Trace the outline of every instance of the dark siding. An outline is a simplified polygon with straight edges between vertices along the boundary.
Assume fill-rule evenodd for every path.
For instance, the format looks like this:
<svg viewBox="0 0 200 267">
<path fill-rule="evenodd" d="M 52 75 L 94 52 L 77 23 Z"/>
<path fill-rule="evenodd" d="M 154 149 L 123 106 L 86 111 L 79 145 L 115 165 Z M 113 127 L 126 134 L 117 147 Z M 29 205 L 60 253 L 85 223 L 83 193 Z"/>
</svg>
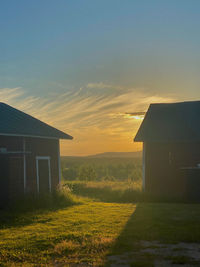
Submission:
<svg viewBox="0 0 200 267">
<path fill-rule="evenodd" d="M 183 175 L 184 171 L 183 172 L 182 168 L 187 167 L 195 167 L 200 161 L 200 143 L 192 143 L 189 142 L 185 143 L 146 143 L 146 151 L 145 186 L 145 190 L 150 193 L 158 195 L 175 196 L 182 196 L 187 194 L 188 186 L 188 176 L 186 180 L 186 175 Z"/>
<path fill-rule="evenodd" d="M 58 140 L 50 139 L 31 138 L 27 138 L 26 141 L 26 151 L 31 151 L 31 153 L 26 155 L 27 169 L 27 192 L 36 192 L 37 190 L 37 181 L 36 176 L 37 178 L 36 169 L 36 156 L 49 156 L 50 158 L 51 170 L 51 185 L 52 189 L 56 188 L 59 182 L 59 178 L 58 157 L 58 147 L 59 143 Z"/>
<path fill-rule="evenodd" d="M 9 171 L 8 169 L 9 175 L 9 198 L 15 198 L 23 194 L 24 192 L 24 181 L 23 162 L 23 157 L 19 155 L 17 157 L 17 155 L 15 156 L 10 156 L 9 159 Z"/>
<path fill-rule="evenodd" d="M 50 157 L 51 169 L 51 185 L 52 191 L 58 185 L 59 181 L 58 155 L 59 141 L 55 139 L 33 138 L 25 138 L 26 144 L 26 151 L 31 153 L 26 154 L 26 191 L 35 193 L 37 190 L 37 185 L 36 162 L 36 156 L 46 156 Z M 1 185 L 5 188 L 6 194 L 1 193 L 2 198 L 11 197 L 11 198 L 16 197 L 24 193 L 24 175 L 23 154 L 0 154 L 0 165 L 5 166 L 6 161 L 6 167 L 4 167 L 0 173 L 0 181 Z M 23 151 L 23 137 L 0 136 L 0 147 L 7 148 L 7 151 Z M 3 188 L 0 189 L 4 192 Z"/>
<path fill-rule="evenodd" d="M 1 197 L 5 203 L 11 198 L 17 197 L 18 196 L 24 192 L 23 170 L 23 159 L 21 154 L 0 154 L 0 164 L 2 167 L 5 163 L 4 171 L 0 173 L 0 180 L 5 184 L 1 186 Z M 8 152 L 9 151 L 23 151 L 23 138 L 21 137 L 1 136 L 0 134 L 0 148 L 6 148 Z"/>
<path fill-rule="evenodd" d="M 0 135 L 0 148 L 7 148 L 8 151 L 22 151 L 23 149 L 23 138 L 21 137 L 4 136 L 2 136 Z"/>
<path fill-rule="evenodd" d="M 8 201 L 9 187 L 8 172 L 9 162 L 8 157 L 0 155 L 0 208 L 5 206 L 6 204 L 7 199 Z"/>
</svg>

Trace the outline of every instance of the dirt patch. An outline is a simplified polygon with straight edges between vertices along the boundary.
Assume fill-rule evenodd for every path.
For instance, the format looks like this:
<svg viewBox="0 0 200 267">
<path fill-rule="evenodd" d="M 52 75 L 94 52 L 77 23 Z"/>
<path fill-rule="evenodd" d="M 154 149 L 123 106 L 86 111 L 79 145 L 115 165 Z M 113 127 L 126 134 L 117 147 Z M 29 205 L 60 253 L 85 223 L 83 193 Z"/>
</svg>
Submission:
<svg viewBox="0 0 200 267">
<path fill-rule="evenodd" d="M 186 267 L 193 266 L 200 266 L 200 243 L 186 243 L 182 242 L 175 244 L 167 244 L 161 243 L 157 241 L 141 241 L 137 243 L 139 244 L 135 244 L 133 250 L 119 255 L 112 255 L 108 257 L 109 266 L 113 267 L 116 266 L 120 267 L 121 266 L 125 267 L 128 266 L 136 267 L 153 266 L 157 267 L 164 266 L 170 266 L 177 267 L 182 266 Z"/>
</svg>

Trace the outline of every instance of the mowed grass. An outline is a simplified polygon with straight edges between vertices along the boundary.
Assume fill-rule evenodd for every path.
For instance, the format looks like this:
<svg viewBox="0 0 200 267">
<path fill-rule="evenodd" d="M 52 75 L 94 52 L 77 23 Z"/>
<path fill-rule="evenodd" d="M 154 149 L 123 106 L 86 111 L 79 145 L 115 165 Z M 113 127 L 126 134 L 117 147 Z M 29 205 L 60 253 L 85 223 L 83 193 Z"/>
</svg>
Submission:
<svg viewBox="0 0 200 267">
<path fill-rule="evenodd" d="M 80 204 L 54 211 L 48 212 L 39 212 L 26 213 L 15 218 L 15 221 L 7 227 L 5 223 L 2 223 L 0 231 L 0 266 L 22 265 L 27 266 L 41 266 L 46 264 L 49 266 L 55 266 L 55 263 L 61 262 L 61 264 L 86 262 L 94 266 L 102 263 L 105 255 L 114 243 L 115 240 L 123 229 L 127 221 L 136 208 L 136 205 L 130 204 L 119 204 L 97 203 L 85 200 Z"/>
<path fill-rule="evenodd" d="M 165 243 L 188 242 L 200 242 L 200 204 L 172 204 L 146 203 L 132 204 L 128 203 L 124 204 L 115 203 L 95 202 L 88 199 L 82 199 L 81 203 L 69 207 L 47 212 L 48 211 L 40 211 L 21 214 L 14 217 L 9 224 L 3 218 L 9 214 L 1 214 L 0 241 L 0 266 L 60 266 L 69 266 L 75 264 L 86 266 L 98 266 L 109 265 L 105 255 L 111 255 L 139 249 L 138 245 L 141 240 L 147 240 L 151 241 L 156 240 Z"/>
</svg>

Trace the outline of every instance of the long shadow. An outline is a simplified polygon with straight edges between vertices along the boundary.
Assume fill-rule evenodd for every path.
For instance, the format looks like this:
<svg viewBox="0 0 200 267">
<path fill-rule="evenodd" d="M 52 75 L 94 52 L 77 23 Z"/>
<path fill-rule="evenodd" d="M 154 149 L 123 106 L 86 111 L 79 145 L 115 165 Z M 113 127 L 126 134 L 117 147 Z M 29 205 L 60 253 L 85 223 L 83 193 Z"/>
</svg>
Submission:
<svg viewBox="0 0 200 267">
<path fill-rule="evenodd" d="M 67 206 L 48 208 L 44 208 L 32 210 L 26 210 L 16 211 L 13 209 L 5 208 L 7 209 L 1 209 L 0 212 L 0 230 L 9 228 L 13 227 L 17 227 L 18 228 L 22 227 L 36 223 L 46 223 L 52 220 L 53 219 L 47 218 L 42 218 L 41 215 L 47 215 L 53 212 L 63 209 L 69 208 L 75 205 L 81 205 L 81 203 L 76 203 Z"/>
<path fill-rule="evenodd" d="M 144 249 L 144 242 L 149 241 L 157 241 L 164 244 L 182 242 L 200 242 L 200 218 L 199 214 L 200 210 L 200 204 L 162 203 L 139 203 L 127 222 L 124 228 L 116 240 L 110 251 L 109 255 L 121 255 L 131 251 L 134 255 L 135 259 L 131 261 L 143 262 L 146 264 L 138 266 L 151 266 L 146 263 L 150 260 L 148 254 L 140 253 L 140 250 Z M 110 262 L 109 258 L 104 266 L 110 266 Z M 129 266 L 137 266 L 139 265 L 135 264 Z"/>
</svg>

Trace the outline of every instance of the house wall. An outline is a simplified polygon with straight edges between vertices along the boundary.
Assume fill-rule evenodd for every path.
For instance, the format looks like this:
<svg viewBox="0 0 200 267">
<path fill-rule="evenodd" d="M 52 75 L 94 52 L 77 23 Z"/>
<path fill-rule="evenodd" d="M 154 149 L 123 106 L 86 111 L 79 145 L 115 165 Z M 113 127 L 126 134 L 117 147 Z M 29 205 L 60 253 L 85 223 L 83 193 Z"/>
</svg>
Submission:
<svg viewBox="0 0 200 267">
<path fill-rule="evenodd" d="M 200 143 L 189 143 L 191 142 L 183 143 L 153 143 L 147 142 L 145 146 L 145 191 L 156 195 L 177 196 L 182 196 L 187 194 L 188 186 L 188 177 L 185 170 L 182 168 L 191 167 L 195 167 L 200 161 Z"/>
<path fill-rule="evenodd" d="M 0 198 L 1 198 L 3 202 L 7 200 L 12 197 L 16 197 L 24 192 L 23 181 L 23 158 L 22 154 L 0 154 L 0 165 L 5 165 L 4 167 L 4 171 L 0 173 L 0 178 L 1 182 L 0 183 L 3 183 L 1 190 L 1 194 Z M 0 148 L 4 148 L 8 151 L 23 151 L 23 139 L 22 137 L 18 137 L 2 136 L 1 134 L 0 139 Z M 4 189 L 6 191 L 3 193 Z"/>
<path fill-rule="evenodd" d="M 34 193 L 37 192 L 37 183 L 36 160 L 36 156 L 46 156 L 50 157 L 51 184 L 52 189 L 56 188 L 59 182 L 59 165 L 58 161 L 59 141 L 56 139 L 34 138 L 29 138 L 6 136 L 0 136 L 0 148 L 7 148 L 7 151 L 16 151 L 23 152 L 23 143 L 25 139 L 25 144 L 26 152 L 31 152 L 26 154 L 26 186 L 25 191 Z M 0 175 L 0 183 L 8 185 L 9 188 L 8 193 L 8 198 L 12 198 L 24 193 L 24 159 L 22 153 L 13 154 L 1 154 L 0 161 L 0 165 L 6 162 L 6 167 Z M 5 175 L 8 182 L 9 183 L 5 183 Z M 1 200 L 1 194 L 0 197 Z"/>
<path fill-rule="evenodd" d="M 6 203 L 5 203 L 8 197 L 9 192 L 9 188 L 8 177 L 7 169 L 8 171 L 8 158 L 5 156 L 2 157 L 0 154 L 0 207 L 4 207 Z"/>
<path fill-rule="evenodd" d="M 39 156 L 50 157 L 51 183 L 51 187 L 52 189 L 56 188 L 59 182 L 59 169 L 58 156 L 59 142 L 58 140 L 50 139 L 28 138 L 26 138 L 26 151 L 31 151 L 31 153 L 26 155 L 26 170 L 27 168 L 26 177 L 26 191 L 29 192 L 36 192 L 37 190 L 37 181 L 36 176 L 37 178 L 36 167 L 36 157 Z"/>
<path fill-rule="evenodd" d="M 23 149 L 23 137 L 4 136 L 0 135 L 0 148 L 7 148 L 8 151 L 22 151 Z"/>
</svg>

